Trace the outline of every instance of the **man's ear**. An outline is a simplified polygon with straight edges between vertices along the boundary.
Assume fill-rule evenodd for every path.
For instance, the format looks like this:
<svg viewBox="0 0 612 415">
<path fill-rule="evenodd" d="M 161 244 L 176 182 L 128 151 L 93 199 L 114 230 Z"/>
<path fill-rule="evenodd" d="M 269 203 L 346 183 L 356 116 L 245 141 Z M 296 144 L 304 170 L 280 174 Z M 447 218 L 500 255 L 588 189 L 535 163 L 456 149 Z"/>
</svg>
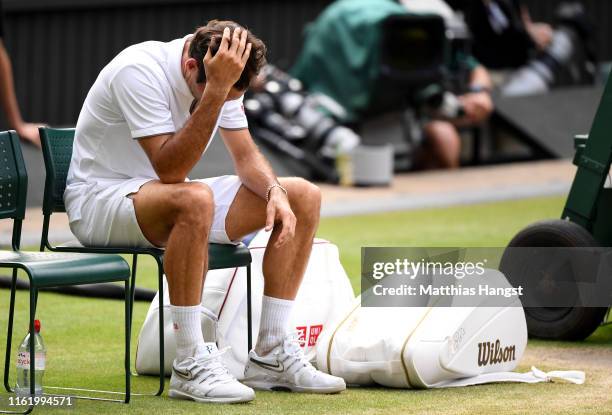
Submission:
<svg viewBox="0 0 612 415">
<path fill-rule="evenodd" d="M 198 65 L 197 62 L 195 58 L 189 57 L 184 61 L 185 69 L 187 72 L 191 72 L 196 71 L 196 73 L 198 69 Z"/>
</svg>

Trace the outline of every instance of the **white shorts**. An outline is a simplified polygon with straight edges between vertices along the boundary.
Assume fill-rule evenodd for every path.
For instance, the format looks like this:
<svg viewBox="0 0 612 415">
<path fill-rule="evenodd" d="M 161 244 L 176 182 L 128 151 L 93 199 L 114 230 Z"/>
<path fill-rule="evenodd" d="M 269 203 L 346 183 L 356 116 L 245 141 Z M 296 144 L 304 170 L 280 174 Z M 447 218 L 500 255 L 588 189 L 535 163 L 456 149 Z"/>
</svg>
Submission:
<svg viewBox="0 0 612 415">
<path fill-rule="evenodd" d="M 83 246 L 128 247 L 156 247 L 143 234 L 137 221 L 132 198 L 122 190 L 130 187 L 138 189 L 150 180 L 132 179 L 142 183 L 133 183 L 123 182 L 115 188 L 109 188 L 88 198 L 81 206 L 81 219 L 70 222 L 71 230 Z M 193 180 L 206 184 L 212 189 L 215 207 L 213 220 L 209 237 L 209 243 L 230 244 L 238 243 L 230 240 L 225 231 L 225 221 L 229 208 L 235 197 L 241 185 L 239 178 L 233 174 L 224 176 Z"/>
</svg>

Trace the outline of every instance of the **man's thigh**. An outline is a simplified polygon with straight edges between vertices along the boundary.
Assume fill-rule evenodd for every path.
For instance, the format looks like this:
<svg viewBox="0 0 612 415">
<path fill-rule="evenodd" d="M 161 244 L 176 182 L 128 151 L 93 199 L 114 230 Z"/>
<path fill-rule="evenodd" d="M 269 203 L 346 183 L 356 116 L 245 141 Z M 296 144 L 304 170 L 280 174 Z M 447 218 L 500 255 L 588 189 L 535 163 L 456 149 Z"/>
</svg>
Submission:
<svg viewBox="0 0 612 415">
<path fill-rule="evenodd" d="M 143 183 L 125 183 L 124 185 L 110 187 L 96 194 L 84 196 L 84 201 L 81 206 L 81 218 L 70 222 L 70 228 L 79 241 L 85 246 L 151 247 L 152 245 L 142 233 L 137 220 L 133 200 L 125 194 L 132 189 L 136 189 Z"/>
<path fill-rule="evenodd" d="M 144 236 L 155 246 L 162 247 L 166 245 L 170 233 L 183 206 L 189 199 L 184 196 L 187 193 L 193 193 L 195 186 L 201 191 L 210 193 L 210 189 L 204 184 L 197 182 L 189 182 L 173 184 L 165 184 L 155 180 L 147 183 L 140 188 L 138 192 L 128 196 L 133 199 L 138 224 Z"/>
</svg>

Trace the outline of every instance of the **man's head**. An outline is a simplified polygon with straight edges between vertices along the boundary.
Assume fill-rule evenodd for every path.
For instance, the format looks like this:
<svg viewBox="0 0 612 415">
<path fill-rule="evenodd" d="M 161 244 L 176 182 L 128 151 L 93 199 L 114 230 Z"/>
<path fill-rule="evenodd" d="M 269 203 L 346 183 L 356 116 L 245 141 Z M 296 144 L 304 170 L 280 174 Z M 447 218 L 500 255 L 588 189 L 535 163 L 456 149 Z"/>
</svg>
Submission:
<svg viewBox="0 0 612 415">
<path fill-rule="evenodd" d="M 229 27 L 231 31 L 230 36 L 232 35 L 234 30 L 239 27 L 243 29 L 238 23 L 231 21 L 227 21 L 211 20 L 204 26 L 197 28 L 191 39 L 187 53 L 187 57 L 195 60 L 197 67 L 197 73 L 195 80 L 199 87 L 198 89 L 202 89 L 206 81 L 206 74 L 203 60 L 209 48 L 213 56 L 217 53 L 222 39 L 224 28 Z M 251 51 L 248 60 L 240 77 L 232 89 L 234 93 L 243 93 L 257 76 L 260 70 L 266 63 L 266 45 L 249 31 L 247 31 L 247 43 L 251 43 Z"/>
</svg>

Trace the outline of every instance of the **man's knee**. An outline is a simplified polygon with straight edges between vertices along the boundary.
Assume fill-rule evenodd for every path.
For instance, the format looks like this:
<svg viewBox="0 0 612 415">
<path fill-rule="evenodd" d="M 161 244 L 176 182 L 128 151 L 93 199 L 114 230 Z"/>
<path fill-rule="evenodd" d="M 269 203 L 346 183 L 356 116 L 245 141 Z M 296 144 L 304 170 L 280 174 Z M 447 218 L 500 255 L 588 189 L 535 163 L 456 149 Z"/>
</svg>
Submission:
<svg viewBox="0 0 612 415">
<path fill-rule="evenodd" d="M 427 137 L 439 141 L 443 141 L 452 140 L 458 135 L 457 131 L 455 127 L 452 123 L 445 121 L 435 120 L 426 124 L 424 128 L 424 132 Z"/>
<path fill-rule="evenodd" d="M 212 221 L 214 210 L 214 200 L 212 191 L 209 186 L 203 183 L 195 182 L 180 184 L 174 192 L 172 199 L 175 205 L 177 220 L 186 221 L 195 226 L 202 226 L 209 227 Z"/>
<path fill-rule="evenodd" d="M 305 179 L 297 178 L 296 179 L 292 179 L 290 187 L 287 189 L 289 194 L 292 209 L 299 220 L 306 221 L 318 222 L 321 204 L 321 191 L 319 187 Z"/>
</svg>

